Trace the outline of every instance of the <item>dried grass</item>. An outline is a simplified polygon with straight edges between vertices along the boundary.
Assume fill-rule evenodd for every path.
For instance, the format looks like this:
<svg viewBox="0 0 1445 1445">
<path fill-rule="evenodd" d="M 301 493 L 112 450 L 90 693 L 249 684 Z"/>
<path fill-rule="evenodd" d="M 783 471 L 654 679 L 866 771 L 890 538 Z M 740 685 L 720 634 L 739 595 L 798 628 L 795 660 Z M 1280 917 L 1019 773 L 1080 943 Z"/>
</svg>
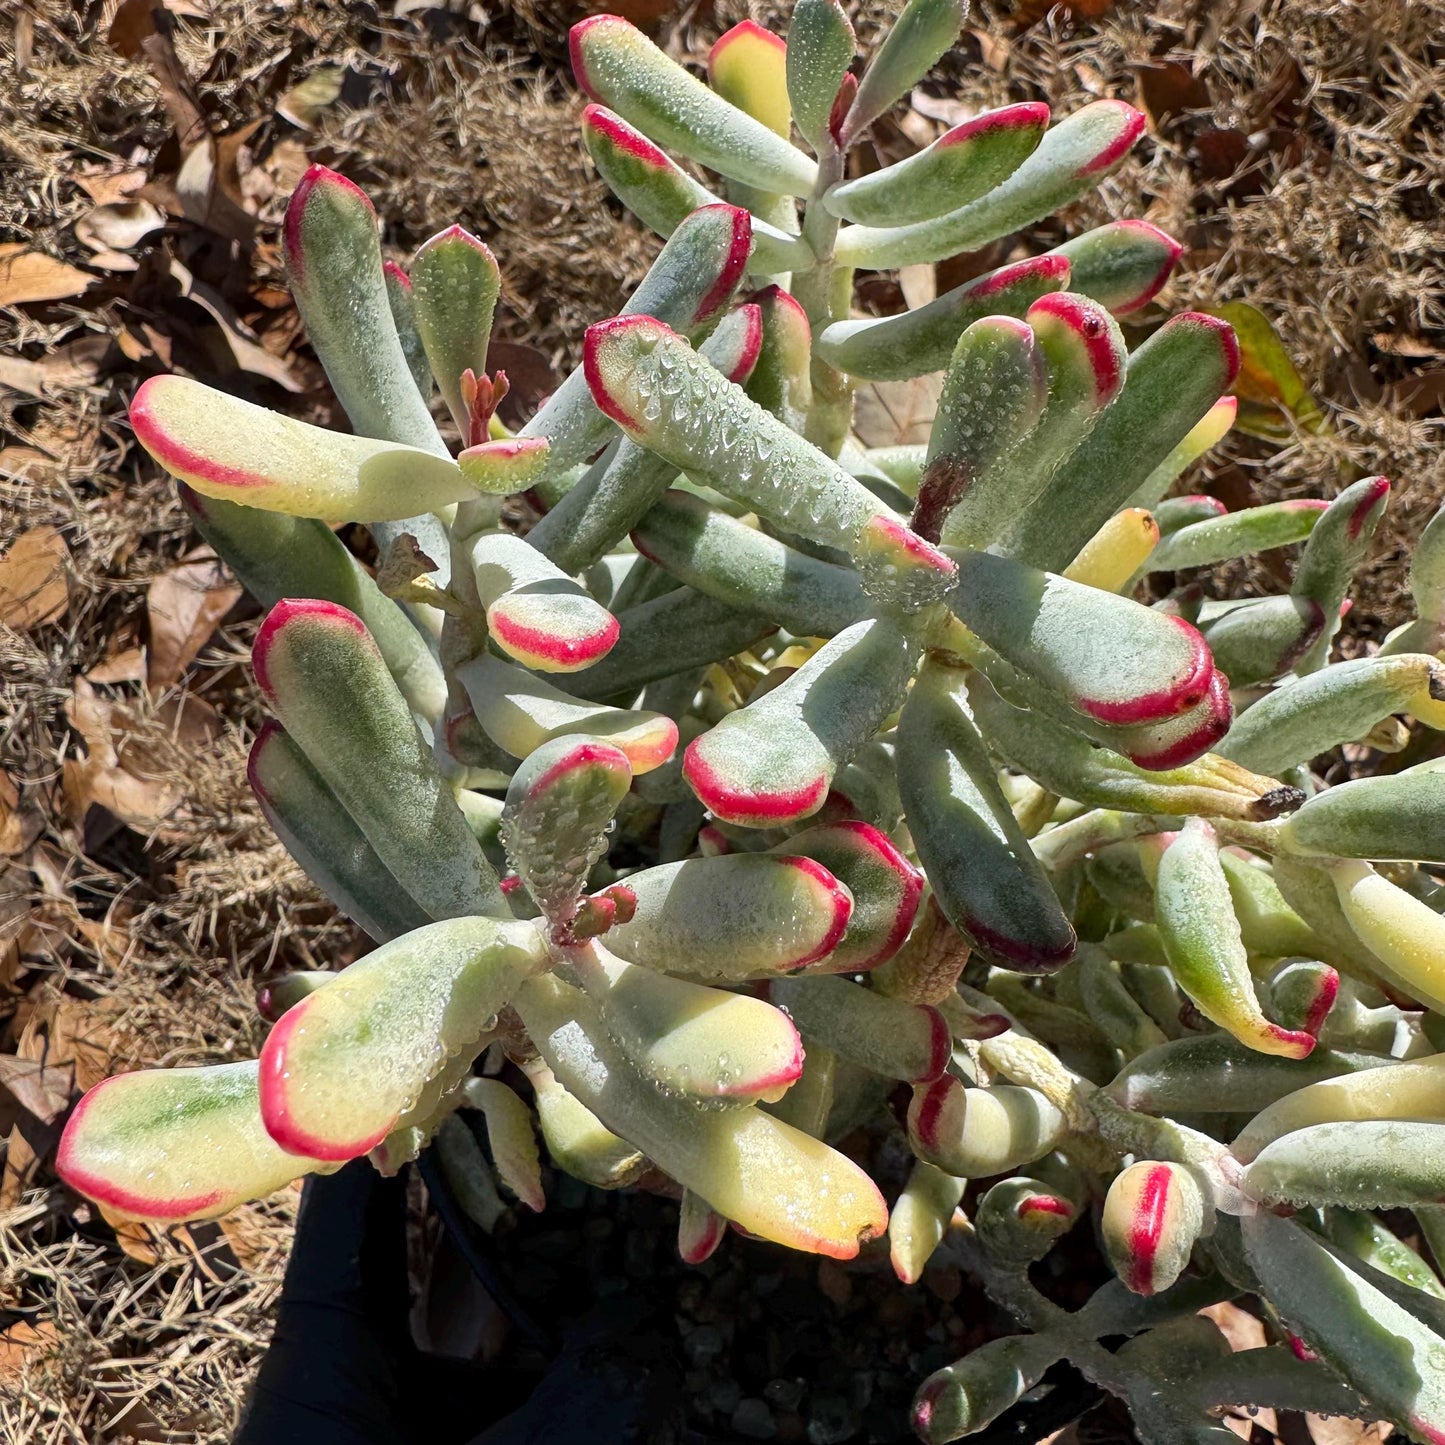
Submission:
<svg viewBox="0 0 1445 1445">
<path fill-rule="evenodd" d="M 171 326 L 192 370 L 316 418 L 330 414 L 324 387 L 293 396 L 228 367 L 217 332 L 155 281 L 155 258 L 178 249 L 285 355 L 295 314 L 250 296 L 279 282 L 274 226 L 298 150 L 346 170 L 372 190 L 399 253 L 455 219 L 492 241 L 505 267 L 505 334 L 570 365 L 585 323 L 614 310 L 656 249 L 606 196 L 581 153 L 562 37 L 574 11 L 559 0 L 416 11 L 398 20 L 363 9 L 211 0 L 175 7 L 175 45 L 217 130 L 264 122 L 248 143 L 262 228 L 254 252 L 237 256 L 186 222 L 155 238 L 136 277 L 113 276 L 76 301 L 0 313 L 0 356 L 35 359 L 80 340 L 103 348 L 80 375 L 58 376 L 43 399 L 0 387 L 0 445 L 32 448 L 21 476 L 0 474 L 0 549 L 32 526 L 60 527 L 71 549 L 70 606 L 62 621 L 22 635 L 0 629 L 0 764 L 45 826 L 24 860 L 0 859 L 0 1049 L 13 1049 L 37 1013 L 65 998 L 103 1011 L 110 1067 L 204 1061 L 253 1053 L 260 1039 L 249 997 L 257 979 L 277 967 L 333 964 L 359 947 L 269 835 L 244 788 L 243 757 L 259 713 L 242 664 L 256 620 L 243 605 L 226 620 L 180 685 L 215 711 L 202 746 L 175 739 L 173 701 L 124 684 L 99 690 L 134 709 L 132 742 L 161 781 L 180 780 L 185 801 L 150 831 L 69 808 L 63 775 L 85 750 L 66 714 L 77 678 L 144 637 L 146 586 L 196 544 L 167 486 L 133 447 L 123 417 L 124 398 L 158 357 L 131 363 L 112 340 L 143 323 Z M 1406 541 L 1445 493 L 1440 408 L 1401 404 L 1445 364 L 1444 161 L 1445 4 L 1435 0 L 1120 3 L 1097 22 L 1057 12 L 1020 29 L 1002 7 L 979 1 L 943 88 L 981 105 L 1042 96 L 1065 109 L 1083 92 L 1136 98 L 1142 66 L 1179 59 L 1207 82 L 1208 101 L 1161 123 L 1142 155 L 1067 219 L 1076 226 L 1141 213 L 1189 241 L 1192 261 L 1165 297 L 1173 309 L 1245 297 L 1269 313 L 1333 424 L 1330 436 L 1298 435 L 1284 448 L 1233 438 L 1208 476 L 1271 498 L 1383 470 L 1401 483 L 1355 614 L 1373 629 L 1395 619 Z M 0 1214 L 0 1438 L 25 1442 L 151 1439 L 197 1444 L 227 1440 L 267 1330 L 291 1223 L 294 1195 L 245 1210 L 217 1231 L 121 1238 L 56 1184 L 43 1162 L 54 1131 L 32 1130 L 36 1159 Z M 0 236 L 84 264 L 72 226 L 91 204 L 75 177 L 88 165 L 174 170 L 177 144 L 146 65 L 118 57 L 103 40 L 114 7 L 35 0 L 0 21 Z M 666 20 L 659 36 L 677 55 L 699 61 L 719 28 L 747 14 L 776 22 L 782 5 L 721 0 Z M 278 94 L 327 63 L 347 70 L 341 101 L 308 136 L 272 116 Z M 1202 177 L 1200 136 L 1229 128 L 1251 139 L 1243 166 Z M 894 7 L 869 0 L 856 8 L 865 43 Z M 12 1133 L 6 1168 L 21 1169 L 26 1150 Z M 1060 230 L 1050 223 L 1029 240 L 1052 245 Z"/>
</svg>

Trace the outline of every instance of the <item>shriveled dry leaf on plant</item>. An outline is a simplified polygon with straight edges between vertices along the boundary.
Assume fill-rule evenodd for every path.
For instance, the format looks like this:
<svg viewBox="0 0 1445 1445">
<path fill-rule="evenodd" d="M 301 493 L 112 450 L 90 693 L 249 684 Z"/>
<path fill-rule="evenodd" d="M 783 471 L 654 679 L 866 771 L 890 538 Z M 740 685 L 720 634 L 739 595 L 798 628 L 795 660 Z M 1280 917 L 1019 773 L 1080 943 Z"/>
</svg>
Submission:
<svg viewBox="0 0 1445 1445">
<path fill-rule="evenodd" d="M 153 204 L 143 198 L 99 205 L 75 223 L 76 237 L 85 245 L 96 252 L 125 251 L 137 245 L 146 236 L 165 225 L 165 215 Z"/>
<path fill-rule="evenodd" d="M 323 114 L 339 97 L 345 72 L 341 66 L 322 66 L 310 74 L 285 94 L 276 104 L 276 113 L 303 131 L 313 130 Z"/>
<path fill-rule="evenodd" d="M 213 556 L 188 561 L 152 579 L 146 595 L 150 642 L 147 657 L 146 682 L 152 691 L 160 691 L 177 680 L 214 632 L 217 625 L 243 593 L 220 561 Z"/>
<path fill-rule="evenodd" d="M 67 573 L 70 561 L 69 550 L 64 538 L 53 527 L 37 527 L 21 535 L 0 559 L 0 624 L 21 631 L 53 621 L 64 615 L 68 605 Z"/>
<path fill-rule="evenodd" d="M 936 299 L 938 293 L 936 267 L 931 263 L 901 267 L 899 274 L 899 283 L 907 306 L 911 310 L 929 303 Z"/>
<path fill-rule="evenodd" d="M 0 856 L 14 856 L 24 853 L 39 835 L 44 825 L 44 819 L 37 810 L 22 804 L 21 794 L 15 782 L 4 772 L 0 770 Z"/>
<path fill-rule="evenodd" d="M 868 447 L 919 444 L 927 442 L 941 392 L 942 374 L 934 374 L 899 382 L 879 382 L 859 387 L 855 400 L 854 430 L 861 441 Z"/>
<path fill-rule="evenodd" d="M 51 1321 L 43 1319 L 37 1327 L 21 1319 L 0 1334 L 0 1383 L 13 1384 L 21 1378 L 28 1364 L 38 1361 L 59 1345 L 59 1328 Z"/>
<path fill-rule="evenodd" d="M 239 369 L 269 378 L 293 393 L 305 389 L 286 360 L 273 355 L 258 343 L 253 332 L 242 322 L 233 309 L 215 289 L 193 277 L 190 271 L 178 261 L 171 260 L 170 273 L 180 287 L 182 295 L 207 311 L 219 326 Z"/>
<path fill-rule="evenodd" d="M 80 295 L 90 287 L 97 278 L 77 268 L 46 254 L 28 249 L 21 243 L 10 243 L 0 247 L 0 307 L 59 300 Z"/>
<path fill-rule="evenodd" d="M 913 111 L 927 119 L 952 127 L 965 121 L 977 113 L 977 108 L 957 99 L 934 96 L 921 88 L 915 88 L 910 94 L 910 105 Z"/>
</svg>

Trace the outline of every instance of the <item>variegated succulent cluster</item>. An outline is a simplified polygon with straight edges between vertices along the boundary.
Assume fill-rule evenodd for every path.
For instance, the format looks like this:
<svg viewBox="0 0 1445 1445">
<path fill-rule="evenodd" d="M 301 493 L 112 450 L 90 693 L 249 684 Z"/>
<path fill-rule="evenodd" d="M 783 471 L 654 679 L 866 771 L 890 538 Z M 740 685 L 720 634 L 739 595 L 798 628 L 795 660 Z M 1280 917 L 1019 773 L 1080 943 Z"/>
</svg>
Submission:
<svg viewBox="0 0 1445 1445">
<path fill-rule="evenodd" d="M 1445 1187 L 1445 920 L 1431 863 L 1445 862 L 1445 778 L 1427 764 L 1322 788 L 1310 762 L 1350 742 L 1387 755 L 1445 715 L 1445 521 L 1422 536 L 1412 575 L 1418 616 L 1375 654 L 1329 661 L 1350 582 L 1386 506 L 1387 482 L 1230 513 L 1209 497 L 1166 495 L 1231 422 L 1238 353 L 1229 327 L 1206 315 L 1175 315 L 1128 350 L 1117 321 L 1159 292 L 1180 248 L 1147 223 L 1120 221 L 882 320 L 851 315 L 853 272 L 935 260 L 1015 232 L 1083 194 L 1122 160 L 1143 126 L 1130 106 L 1101 100 L 1052 123 L 1040 104 L 980 114 L 897 166 L 849 176 L 849 150 L 957 39 L 961 0 L 912 0 L 859 80 L 850 25 L 835 0 L 799 0 L 786 42 L 748 23 L 718 41 L 705 85 L 612 15 L 584 20 L 572 37 L 587 148 L 612 190 L 667 242 L 621 315 L 588 330 L 583 363 L 515 435 L 494 416 L 504 380 L 485 369 L 500 272 L 488 248 L 455 226 L 420 247 L 407 274 L 383 263 L 373 209 L 354 184 L 316 167 L 291 199 L 283 245 L 296 301 L 354 433 L 328 433 L 171 375 L 146 382 L 130 410 L 138 439 L 178 480 L 198 527 L 267 609 L 253 664 L 275 719 L 255 739 L 250 778 L 267 817 L 305 871 L 381 945 L 342 972 L 287 976 L 262 1001 L 274 1024 L 258 1062 L 121 1075 L 86 1095 L 65 1130 L 59 1168 L 73 1186 L 117 1212 L 155 1220 L 203 1217 L 363 1154 L 390 1171 L 431 1142 L 474 1216 L 491 1224 L 507 1192 L 542 1207 L 537 1126 L 555 1166 L 602 1188 L 646 1180 L 678 1194 L 680 1252 L 696 1262 L 736 1227 L 795 1249 L 882 1261 L 911 1284 L 939 1248 L 959 1259 L 1028 1332 L 993 1342 L 922 1384 L 913 1423 L 930 1442 L 966 1435 L 1011 1406 L 1062 1356 L 1129 1402 L 1148 1441 L 1221 1439 L 1220 1406 L 1282 1406 L 1386 1418 L 1424 1439 L 1445 1440 L 1445 1287 L 1372 1210 L 1404 1206 L 1437 1242 Z M 866 451 L 849 433 L 854 383 L 946 372 L 928 446 Z M 1026 1270 L 1082 1218 L 1094 1219 L 1119 1277 L 1073 1314 L 1038 1293 Z M 1287 594 L 1216 602 L 1159 576 L 1304 542 Z M 900 1131 L 887 1105 L 910 1091 L 905 1132 L 915 1161 L 890 1210 L 872 1177 L 828 1140 Z M 1258 1297 L 1279 1343 L 1231 1357 L 1199 1307 L 1243 1293 Z M 364 522 L 384 557 L 374 578 L 331 530 Z M 718 175 L 723 200 L 666 156 L 662 145 Z M 432 415 L 434 385 L 461 439 L 453 457 Z M 502 524 L 506 496 L 525 499 L 531 529 Z M 490 1151 L 452 1114 L 483 1111 Z M 964 1216 L 965 1187 L 999 1178 Z"/>
</svg>

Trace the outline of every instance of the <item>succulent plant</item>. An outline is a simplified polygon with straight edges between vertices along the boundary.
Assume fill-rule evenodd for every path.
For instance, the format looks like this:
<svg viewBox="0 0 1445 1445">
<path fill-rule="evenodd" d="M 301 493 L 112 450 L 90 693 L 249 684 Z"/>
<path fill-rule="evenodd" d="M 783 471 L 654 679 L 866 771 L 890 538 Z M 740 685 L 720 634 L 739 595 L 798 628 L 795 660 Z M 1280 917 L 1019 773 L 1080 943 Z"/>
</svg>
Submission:
<svg viewBox="0 0 1445 1445">
<path fill-rule="evenodd" d="M 455 226 L 422 245 L 407 273 L 383 263 L 373 209 L 354 184 L 317 166 L 292 196 L 282 240 L 293 293 L 353 433 L 321 431 L 174 375 L 148 380 L 130 408 L 139 441 L 177 479 L 198 528 L 267 610 L 252 660 L 273 720 L 255 738 L 249 776 L 264 813 L 303 869 L 379 946 L 343 971 L 279 978 L 260 1001 L 274 1025 L 257 1062 L 125 1074 L 93 1088 L 68 1120 L 58 1162 L 68 1183 L 118 1214 L 156 1220 L 201 1218 L 363 1155 L 390 1172 L 431 1144 L 478 1221 L 544 1201 L 537 1127 L 555 1166 L 604 1189 L 643 1182 L 679 1198 L 679 1251 L 699 1262 L 735 1227 L 791 1248 L 882 1264 L 913 1283 L 937 1250 L 949 1251 L 1021 1325 L 921 1384 L 913 1425 L 930 1442 L 967 1435 L 1013 1405 L 1062 1357 L 1129 1402 L 1147 1440 L 1221 1439 L 1220 1406 L 1280 1406 L 1388 1419 L 1421 1439 L 1445 1440 L 1445 1286 L 1374 1210 L 1413 1209 L 1425 1240 L 1445 1243 L 1444 891 L 1445 777 L 1429 763 L 1325 787 L 1309 764 L 1345 743 L 1390 753 L 1445 716 L 1445 521 L 1423 533 L 1412 574 L 1419 615 L 1375 654 L 1329 661 L 1350 581 L 1388 500 L 1384 479 L 1358 480 L 1335 498 L 1224 511 L 1214 499 L 1166 494 L 1230 425 L 1238 352 L 1229 327 L 1207 315 L 1174 315 L 1129 349 L 1117 322 L 1159 292 L 1180 248 L 1149 224 L 1118 221 L 889 318 L 850 315 L 853 271 L 932 261 L 1015 232 L 1083 194 L 1121 162 L 1143 125 L 1130 106 L 1100 100 L 1053 122 L 1040 104 L 979 114 L 897 166 L 849 172 L 850 149 L 956 40 L 960 0 L 913 0 L 860 77 L 849 23 L 835 0 L 798 0 L 786 42 L 747 22 L 722 36 L 705 85 L 615 16 L 586 19 L 571 34 L 586 144 L 604 180 L 667 244 L 621 314 L 588 330 L 582 363 L 515 435 L 494 414 L 506 381 L 485 369 L 501 274 L 487 246 Z M 854 384 L 945 372 L 929 444 L 867 451 L 850 434 Z M 1045 1299 L 1026 1272 L 1087 1215 L 1119 1277 L 1073 1314 Z M 1291 587 L 1280 595 L 1209 601 L 1173 573 L 1303 541 Z M 862 1125 L 875 1144 L 904 1134 L 915 1160 L 890 1209 L 869 1171 L 829 1143 Z M 1255 1295 L 1279 1342 L 1231 1357 L 1200 1307 Z M 331 530 L 363 522 L 383 555 L 373 577 Z M 453 456 L 432 416 L 434 385 L 461 443 Z M 993 1180 L 967 1218 L 958 1208 L 970 1180 Z M 490 1148 L 450 1117 L 480 1110 Z M 719 177 L 714 193 L 662 147 Z"/>
</svg>

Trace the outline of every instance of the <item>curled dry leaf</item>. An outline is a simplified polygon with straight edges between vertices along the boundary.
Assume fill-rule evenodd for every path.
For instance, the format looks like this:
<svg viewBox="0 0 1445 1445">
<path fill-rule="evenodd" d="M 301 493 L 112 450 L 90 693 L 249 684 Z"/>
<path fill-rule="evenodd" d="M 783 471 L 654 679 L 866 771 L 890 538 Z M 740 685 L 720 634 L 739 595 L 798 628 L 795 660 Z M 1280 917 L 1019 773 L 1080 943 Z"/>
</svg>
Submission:
<svg viewBox="0 0 1445 1445">
<path fill-rule="evenodd" d="M 324 112 L 340 97 L 345 70 L 338 66 L 322 66 L 309 75 L 284 95 L 276 104 L 276 113 L 303 131 L 312 131 Z"/>
<path fill-rule="evenodd" d="M 241 320 L 219 292 L 204 282 L 194 278 L 189 270 L 177 260 L 171 260 L 169 268 L 183 295 L 209 313 L 219 326 L 236 363 L 241 370 L 269 378 L 290 392 L 300 392 L 304 387 L 285 359 L 274 355 L 261 346 L 250 329 Z"/>
<path fill-rule="evenodd" d="M 67 572 L 70 558 L 66 540 L 52 527 L 39 527 L 22 534 L 0 560 L 0 624 L 21 631 L 54 621 L 63 616 L 68 605 Z"/>
<path fill-rule="evenodd" d="M 0 307 L 59 300 L 81 295 L 98 278 L 44 253 L 27 249 L 23 244 L 11 243 L 0 247 Z"/>
<path fill-rule="evenodd" d="M 14 781 L 5 772 L 0 772 L 0 856 L 15 856 L 26 852 L 44 828 L 43 818 L 38 811 L 22 804 L 21 795 Z"/>
<path fill-rule="evenodd" d="M 87 247 L 96 252 L 125 251 L 135 246 L 147 235 L 165 225 L 165 216 L 153 203 L 143 198 L 98 205 L 75 223 L 76 237 Z"/>
<path fill-rule="evenodd" d="M 213 556 L 189 560 L 152 579 L 146 596 L 150 639 L 145 678 L 152 693 L 175 683 L 211 636 L 218 624 L 243 593 L 225 567 Z"/>
</svg>

